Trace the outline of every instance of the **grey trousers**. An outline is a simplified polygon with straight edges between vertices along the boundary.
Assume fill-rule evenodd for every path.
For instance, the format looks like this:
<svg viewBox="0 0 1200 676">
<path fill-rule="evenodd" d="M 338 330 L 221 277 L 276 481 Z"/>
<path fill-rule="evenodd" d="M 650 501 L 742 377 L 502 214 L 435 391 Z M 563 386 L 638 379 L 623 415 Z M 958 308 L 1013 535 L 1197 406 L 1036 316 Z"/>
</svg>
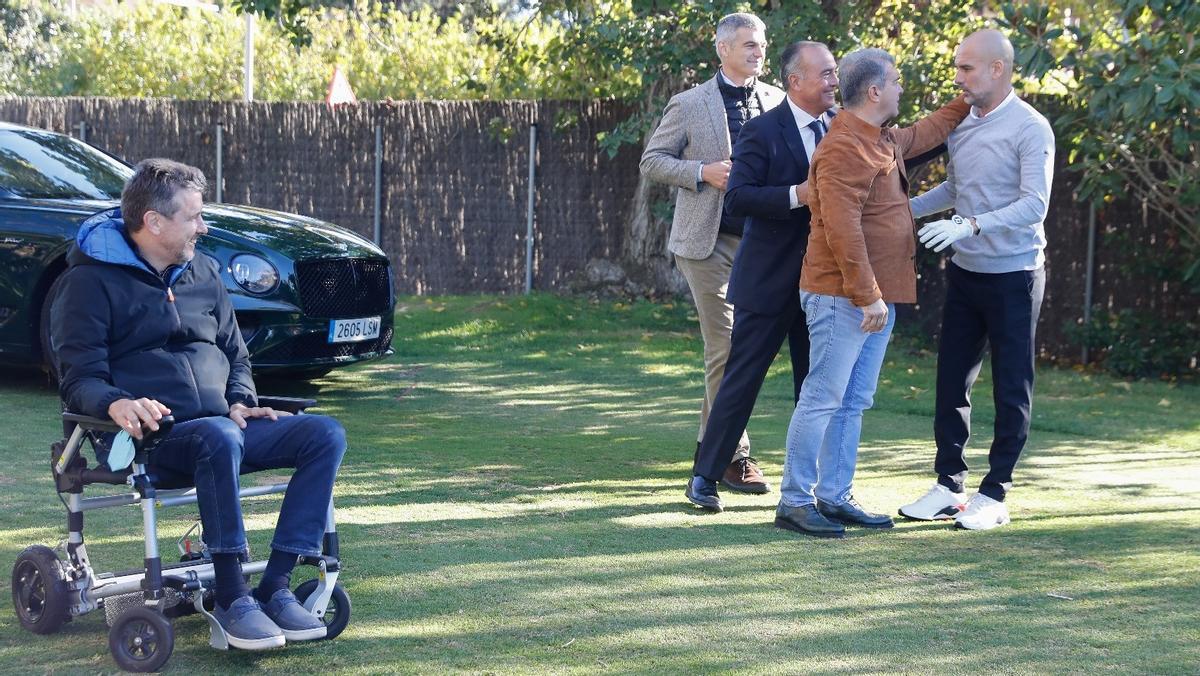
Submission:
<svg viewBox="0 0 1200 676">
<path fill-rule="evenodd" d="M 686 279 L 696 307 L 704 346 L 705 380 L 705 394 L 701 408 L 700 423 L 697 441 L 702 441 L 712 406 L 716 398 L 729 354 L 734 307 L 725 300 L 732 263 L 741 238 L 736 236 L 720 232 L 712 255 L 703 259 L 690 259 L 675 255 L 676 266 Z M 748 456 L 750 452 L 750 439 L 743 429 L 734 458 Z"/>
</svg>

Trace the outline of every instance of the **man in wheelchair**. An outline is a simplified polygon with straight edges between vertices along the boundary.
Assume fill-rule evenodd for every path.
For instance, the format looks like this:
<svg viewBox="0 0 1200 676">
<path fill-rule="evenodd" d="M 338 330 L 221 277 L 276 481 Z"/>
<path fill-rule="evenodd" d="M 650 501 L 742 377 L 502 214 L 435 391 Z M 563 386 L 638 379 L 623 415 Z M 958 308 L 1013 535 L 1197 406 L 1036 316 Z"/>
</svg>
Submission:
<svg viewBox="0 0 1200 676">
<path fill-rule="evenodd" d="M 286 640 L 314 640 L 326 636 L 325 623 L 303 608 L 289 589 L 291 572 L 299 556 L 319 556 L 333 484 L 346 446 L 344 430 L 335 419 L 318 415 L 295 415 L 259 406 L 247 351 L 215 259 L 195 253 L 196 240 L 208 231 L 200 211 L 207 180 L 199 169 L 169 160 L 147 159 L 138 164 L 122 192 L 120 208 L 98 214 L 85 221 L 68 256 L 69 267 L 53 309 L 51 331 L 63 399 L 70 411 L 111 420 L 135 438 L 158 429 L 162 416 L 173 415 L 175 422 L 149 457 L 147 470 L 165 481 L 195 486 L 205 544 L 211 554 L 215 579 L 215 615 L 233 647 L 254 650 L 282 646 Z M 282 504 L 266 567 L 257 588 L 250 590 L 240 564 L 247 547 L 239 495 L 239 474 L 276 468 L 296 468 Z"/>
</svg>

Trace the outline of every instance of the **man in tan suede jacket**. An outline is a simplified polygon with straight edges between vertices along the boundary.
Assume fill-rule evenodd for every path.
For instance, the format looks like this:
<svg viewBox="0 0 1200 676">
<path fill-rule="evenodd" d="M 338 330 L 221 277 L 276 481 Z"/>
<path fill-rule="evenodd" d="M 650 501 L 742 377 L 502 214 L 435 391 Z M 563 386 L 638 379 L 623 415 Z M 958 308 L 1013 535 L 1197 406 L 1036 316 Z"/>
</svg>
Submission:
<svg viewBox="0 0 1200 676">
<path fill-rule="evenodd" d="M 817 537 L 844 537 L 846 524 L 872 528 L 891 528 L 891 517 L 865 511 L 854 498 L 852 489 L 863 411 L 870 407 L 894 322 L 894 302 L 916 302 L 915 227 L 908 201 L 904 156 L 918 155 L 940 145 L 970 110 L 961 97 L 909 128 L 888 128 L 883 126 L 898 114 L 902 90 L 893 58 L 881 49 L 861 49 L 843 58 L 838 69 L 843 108 L 814 156 L 809 177 L 812 226 L 800 282 L 801 300 L 807 319 L 811 345 L 810 368 L 789 428 L 784 474 L 775 525 Z"/>
</svg>

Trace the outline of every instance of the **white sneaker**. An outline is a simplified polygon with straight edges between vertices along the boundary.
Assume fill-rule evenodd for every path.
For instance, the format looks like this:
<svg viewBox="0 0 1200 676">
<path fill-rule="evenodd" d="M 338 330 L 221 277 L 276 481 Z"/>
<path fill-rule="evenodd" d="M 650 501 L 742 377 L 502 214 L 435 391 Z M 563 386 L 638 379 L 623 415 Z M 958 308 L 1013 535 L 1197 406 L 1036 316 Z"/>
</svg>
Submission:
<svg viewBox="0 0 1200 676">
<path fill-rule="evenodd" d="M 987 496 L 977 493 L 971 497 L 965 508 L 955 519 L 955 527 L 973 530 L 986 530 L 1009 524 L 1010 518 L 1006 505 Z"/>
<path fill-rule="evenodd" d="M 936 484 L 929 491 L 916 501 L 899 508 L 899 514 L 907 518 L 919 520 L 934 520 L 955 518 L 964 508 L 966 497 L 965 493 L 955 493 L 940 484 Z"/>
</svg>

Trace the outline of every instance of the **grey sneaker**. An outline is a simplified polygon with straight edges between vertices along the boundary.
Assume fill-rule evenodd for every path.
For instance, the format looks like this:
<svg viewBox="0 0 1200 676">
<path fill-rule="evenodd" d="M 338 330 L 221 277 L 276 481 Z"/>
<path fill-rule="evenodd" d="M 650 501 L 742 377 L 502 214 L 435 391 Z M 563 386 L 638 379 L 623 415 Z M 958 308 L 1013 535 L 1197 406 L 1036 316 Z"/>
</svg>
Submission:
<svg viewBox="0 0 1200 676">
<path fill-rule="evenodd" d="M 285 645 L 285 635 L 281 630 L 263 611 L 256 600 L 249 596 L 242 596 L 233 602 L 228 609 L 222 609 L 218 603 L 214 609 L 213 615 L 224 630 L 230 646 L 246 650 L 265 650 Z"/>
<path fill-rule="evenodd" d="M 326 626 L 321 619 L 313 615 L 302 606 L 289 589 L 283 588 L 276 591 L 263 608 L 265 613 L 280 629 L 287 641 L 303 641 L 324 638 L 327 632 Z"/>
</svg>

